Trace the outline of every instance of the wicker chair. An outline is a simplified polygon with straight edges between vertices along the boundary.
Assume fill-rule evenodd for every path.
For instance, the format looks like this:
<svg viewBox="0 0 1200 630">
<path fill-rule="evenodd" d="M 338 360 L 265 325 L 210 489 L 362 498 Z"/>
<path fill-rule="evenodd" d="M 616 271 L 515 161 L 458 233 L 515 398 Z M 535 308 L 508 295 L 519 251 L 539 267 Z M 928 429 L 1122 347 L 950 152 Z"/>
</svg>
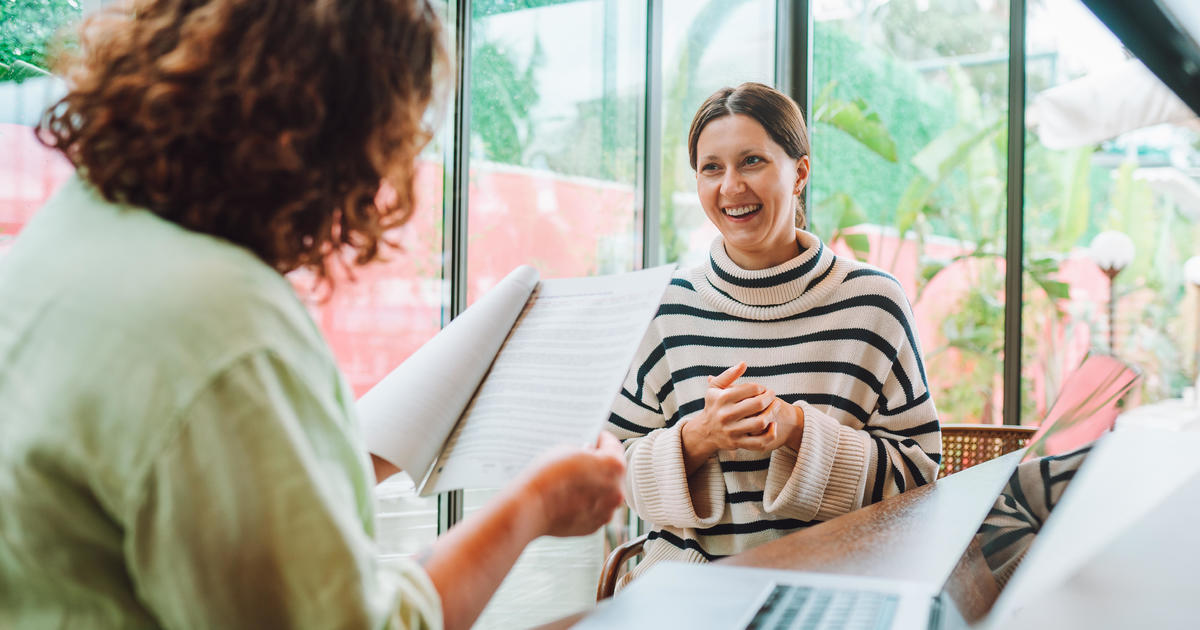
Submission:
<svg viewBox="0 0 1200 630">
<path fill-rule="evenodd" d="M 952 474 L 1024 447 L 1037 431 L 1036 427 L 974 424 L 946 424 L 941 426 L 942 436 L 942 460 L 939 472 L 939 478 Z"/>
</svg>

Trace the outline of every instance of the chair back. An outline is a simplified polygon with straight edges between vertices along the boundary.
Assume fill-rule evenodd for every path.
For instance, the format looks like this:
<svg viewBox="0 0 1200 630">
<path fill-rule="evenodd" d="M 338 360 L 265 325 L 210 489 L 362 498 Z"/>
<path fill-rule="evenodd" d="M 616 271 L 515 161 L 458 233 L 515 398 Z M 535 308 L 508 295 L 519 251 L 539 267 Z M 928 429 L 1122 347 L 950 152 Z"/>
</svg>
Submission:
<svg viewBox="0 0 1200 630">
<path fill-rule="evenodd" d="M 952 474 L 1024 447 L 1038 429 L 1033 427 L 975 424 L 945 424 L 941 426 L 942 444 L 942 460 L 939 472 L 939 478 Z"/>
<path fill-rule="evenodd" d="M 612 596 L 627 562 L 641 553 L 644 545 L 648 538 L 648 534 L 643 534 L 620 545 L 611 552 L 605 562 L 598 585 L 596 601 L 599 602 Z"/>
</svg>

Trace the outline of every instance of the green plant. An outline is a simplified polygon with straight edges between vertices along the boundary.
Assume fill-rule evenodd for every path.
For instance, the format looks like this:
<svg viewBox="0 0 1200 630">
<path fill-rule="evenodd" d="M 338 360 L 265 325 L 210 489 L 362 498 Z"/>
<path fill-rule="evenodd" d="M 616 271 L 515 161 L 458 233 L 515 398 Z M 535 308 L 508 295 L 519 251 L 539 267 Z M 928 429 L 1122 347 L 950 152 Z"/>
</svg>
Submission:
<svg viewBox="0 0 1200 630">
<path fill-rule="evenodd" d="M 890 220 L 900 237 L 915 240 L 917 253 L 927 251 L 927 241 L 934 235 L 959 242 L 962 253 L 944 260 L 920 255 L 915 302 L 921 302 L 932 280 L 952 266 L 967 275 L 966 290 L 938 326 L 944 343 L 927 351 L 932 369 L 957 374 L 952 384 L 935 394 L 941 411 L 949 418 L 987 421 L 995 418 L 994 404 L 1003 367 L 1004 311 L 1005 189 L 1003 179 L 1006 145 L 1006 126 L 1003 112 L 988 112 L 966 75 L 952 65 L 947 71 L 950 78 L 957 122 L 945 128 L 906 161 L 914 174 L 897 200 Z M 832 99 L 836 84 L 829 83 L 813 105 L 817 122 L 839 130 L 882 159 L 900 167 L 895 146 L 883 120 L 861 98 L 850 101 Z M 1057 278 L 1061 256 L 1054 250 L 1028 249 L 1022 269 L 1030 289 L 1023 298 L 1024 310 L 1049 325 L 1059 325 L 1067 319 L 1060 302 L 1069 296 L 1069 287 Z M 825 197 L 816 208 L 818 233 L 827 240 L 842 240 L 862 259 L 870 253 L 864 234 L 855 233 L 854 227 L 868 222 L 868 215 L 855 200 L 855 194 L 842 189 Z M 1072 212 L 1064 212 L 1048 242 L 1055 245 L 1076 240 L 1087 217 L 1086 190 L 1079 192 L 1079 177 L 1075 176 L 1076 189 L 1064 193 Z M 890 257 L 876 261 L 888 270 L 898 270 L 902 248 L 896 247 Z M 1036 401 L 1022 399 L 1023 411 L 1032 412 Z M 1079 158 L 1074 168 L 1086 173 L 1087 161 Z M 1024 347 L 1037 348 L 1030 338 Z"/>
<path fill-rule="evenodd" d="M 21 81 L 27 78 L 43 74 L 49 66 L 50 51 L 54 46 L 56 33 L 62 26 L 78 19 L 82 13 L 78 0 L 0 0 L 0 81 Z"/>
<path fill-rule="evenodd" d="M 523 164 L 532 134 L 531 109 L 539 100 L 535 71 L 542 62 L 543 51 L 539 41 L 535 41 L 533 54 L 524 68 L 519 68 L 512 55 L 501 43 L 488 39 L 484 29 L 480 29 L 479 36 L 473 48 L 471 72 L 471 104 L 472 130 L 478 137 L 485 159 L 510 164 Z"/>
</svg>

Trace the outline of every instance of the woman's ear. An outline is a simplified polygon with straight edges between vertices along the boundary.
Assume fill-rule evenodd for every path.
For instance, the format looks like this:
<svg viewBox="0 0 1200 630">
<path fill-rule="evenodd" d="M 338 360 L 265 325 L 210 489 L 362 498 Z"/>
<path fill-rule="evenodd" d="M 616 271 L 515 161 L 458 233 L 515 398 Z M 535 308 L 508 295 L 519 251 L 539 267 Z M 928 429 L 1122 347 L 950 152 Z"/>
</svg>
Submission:
<svg viewBox="0 0 1200 630">
<path fill-rule="evenodd" d="M 806 187 L 810 172 L 810 160 L 809 156 L 805 155 L 797 160 L 796 173 L 797 177 L 793 192 L 796 195 L 800 195 Z"/>
</svg>

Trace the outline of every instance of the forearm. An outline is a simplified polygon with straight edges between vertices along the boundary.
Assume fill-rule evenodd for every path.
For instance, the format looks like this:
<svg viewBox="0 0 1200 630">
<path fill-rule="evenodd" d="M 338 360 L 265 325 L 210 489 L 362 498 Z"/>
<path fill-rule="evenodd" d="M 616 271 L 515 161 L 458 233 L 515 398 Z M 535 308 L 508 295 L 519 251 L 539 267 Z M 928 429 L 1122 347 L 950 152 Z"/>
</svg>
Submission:
<svg viewBox="0 0 1200 630">
<path fill-rule="evenodd" d="M 482 511 L 454 527 L 437 540 L 424 564 L 425 569 L 441 598 L 446 630 L 466 629 L 472 625 L 525 547 L 545 530 L 540 512 L 528 508 L 531 501 L 525 483 L 505 490 L 491 501 Z"/>
</svg>

